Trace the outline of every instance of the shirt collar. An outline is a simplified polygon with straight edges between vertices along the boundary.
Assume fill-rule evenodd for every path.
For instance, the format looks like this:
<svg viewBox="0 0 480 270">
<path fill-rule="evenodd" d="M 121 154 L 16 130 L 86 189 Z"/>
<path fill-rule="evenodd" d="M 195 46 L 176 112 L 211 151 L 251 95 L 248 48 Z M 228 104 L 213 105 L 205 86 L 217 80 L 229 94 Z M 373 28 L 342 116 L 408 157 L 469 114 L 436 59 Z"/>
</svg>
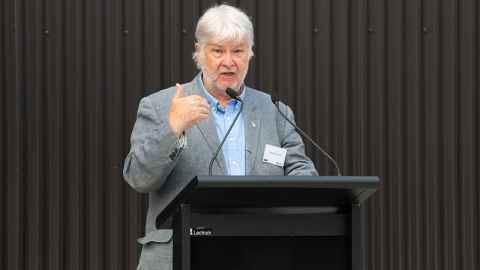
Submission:
<svg viewBox="0 0 480 270">
<path fill-rule="evenodd" d="M 214 108 L 216 111 L 225 112 L 225 108 L 222 108 L 219 102 L 216 98 L 211 95 L 205 87 L 202 79 L 202 75 L 201 73 L 198 77 L 199 82 L 204 93 L 211 108 Z M 227 103 L 227 107 L 233 105 L 234 108 L 237 109 L 238 101 L 234 99 L 232 99 Z M 241 89 L 240 94 L 240 99 L 244 100 L 245 94 L 245 90 L 246 88 L 244 84 L 243 84 L 240 89 Z"/>
</svg>

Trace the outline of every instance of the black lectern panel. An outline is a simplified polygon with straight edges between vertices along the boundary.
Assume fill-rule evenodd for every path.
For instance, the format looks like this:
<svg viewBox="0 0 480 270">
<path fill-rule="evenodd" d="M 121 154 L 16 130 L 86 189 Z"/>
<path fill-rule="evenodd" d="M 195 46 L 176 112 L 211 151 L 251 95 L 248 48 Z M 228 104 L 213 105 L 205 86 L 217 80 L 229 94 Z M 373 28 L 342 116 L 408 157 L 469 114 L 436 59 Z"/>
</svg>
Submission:
<svg viewBox="0 0 480 270">
<path fill-rule="evenodd" d="M 348 254 L 349 245 L 347 238 L 331 237 L 214 237 L 212 238 L 192 238 L 192 249 L 191 270 L 223 270 L 227 269 L 242 270 L 256 270 L 260 269 L 275 270 L 314 270 L 318 269 L 339 270 L 348 270 L 350 261 Z"/>
<path fill-rule="evenodd" d="M 328 191 L 318 195 L 325 195 L 329 192 L 331 198 L 337 195 L 340 197 L 338 201 L 347 199 L 349 203 L 361 203 L 377 189 L 379 182 L 378 177 L 364 176 L 264 176 L 198 176 L 197 178 L 199 191 L 206 190 L 223 189 L 221 190 L 234 189 L 238 192 L 247 191 L 263 190 L 263 192 L 270 192 L 274 194 L 282 190 L 286 190 L 293 194 L 298 193 L 300 197 L 313 195 L 313 192 Z M 285 195 L 284 199 L 291 201 L 295 201 L 300 198 L 295 197 L 290 199 L 288 194 L 278 194 Z M 314 205 L 320 205 L 324 202 L 319 201 Z M 316 198 L 317 200 L 322 199 L 322 196 Z M 333 190 L 335 195 L 331 195 Z M 222 193 L 216 191 L 213 193 Z M 231 198 L 225 201 L 231 201 Z"/>
<path fill-rule="evenodd" d="M 364 219 L 360 206 L 379 186 L 379 177 L 361 177 L 271 176 L 220 176 L 206 177 L 200 176 L 183 183 L 166 183 L 166 187 L 159 192 L 169 193 L 163 197 L 164 207 L 157 219 L 157 224 L 175 210 L 174 223 L 174 270 L 207 269 L 300 269 L 365 269 Z"/>
<path fill-rule="evenodd" d="M 289 206 L 335 206 L 339 208 L 350 205 L 352 198 L 351 192 L 347 190 L 335 189 L 318 189 L 296 188 L 277 188 L 273 189 L 267 188 L 256 188 L 233 187 L 227 188 L 204 189 L 200 188 L 190 195 L 186 202 L 199 208 L 202 207 L 276 207 Z"/>
<path fill-rule="evenodd" d="M 346 214 L 322 213 L 309 213 L 283 214 L 279 212 L 273 212 L 269 213 L 265 211 L 253 212 L 254 213 L 218 212 L 213 211 L 207 212 L 199 212 L 192 208 L 191 221 L 191 228 L 190 235 L 192 236 L 208 234 L 209 237 L 222 236 L 240 236 L 244 237 L 249 236 L 343 236 L 349 233 L 347 225 L 348 221 Z"/>
<path fill-rule="evenodd" d="M 379 184 L 379 178 L 372 176 L 198 176 L 189 181 L 177 182 L 166 182 L 162 189 L 158 191 L 161 195 L 162 206 L 157 217 L 157 225 L 162 224 L 181 203 L 187 202 L 195 207 L 259 207 L 264 206 L 268 207 L 295 206 L 335 206 L 341 209 L 350 205 L 361 203 L 375 191 Z"/>
</svg>

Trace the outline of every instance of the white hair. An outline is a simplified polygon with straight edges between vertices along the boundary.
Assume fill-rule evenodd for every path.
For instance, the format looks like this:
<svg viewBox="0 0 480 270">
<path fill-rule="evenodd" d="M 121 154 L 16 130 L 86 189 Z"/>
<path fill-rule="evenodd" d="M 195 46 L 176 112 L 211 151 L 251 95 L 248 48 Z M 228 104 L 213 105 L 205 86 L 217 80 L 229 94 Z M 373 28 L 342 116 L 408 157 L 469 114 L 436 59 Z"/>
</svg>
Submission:
<svg viewBox="0 0 480 270">
<path fill-rule="evenodd" d="M 217 5 L 210 8 L 201 16 L 197 24 L 195 35 L 197 43 L 200 47 L 201 52 L 208 41 L 212 39 L 217 41 L 234 40 L 234 41 L 246 39 L 249 49 L 249 57 L 253 57 L 254 34 L 253 25 L 249 17 L 241 10 L 235 7 L 225 4 Z M 199 56 L 197 50 L 193 54 L 193 58 L 199 68 Z"/>
</svg>

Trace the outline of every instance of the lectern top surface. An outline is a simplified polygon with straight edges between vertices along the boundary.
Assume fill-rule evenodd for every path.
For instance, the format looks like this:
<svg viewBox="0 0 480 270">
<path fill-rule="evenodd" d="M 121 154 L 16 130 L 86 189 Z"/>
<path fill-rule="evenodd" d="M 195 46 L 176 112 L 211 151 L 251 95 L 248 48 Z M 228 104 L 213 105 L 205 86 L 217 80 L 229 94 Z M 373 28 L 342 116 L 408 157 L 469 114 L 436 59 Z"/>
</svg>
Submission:
<svg viewBox="0 0 480 270">
<path fill-rule="evenodd" d="M 259 207 L 304 206 L 334 206 L 355 203 L 361 203 L 374 193 L 380 184 L 380 179 L 375 176 L 197 176 L 189 181 L 180 183 L 168 182 L 157 192 L 161 193 L 160 202 L 163 206 L 157 218 L 158 223 L 168 217 L 181 203 L 188 203 L 194 206 L 207 207 L 217 207 L 221 206 L 234 207 L 248 207 L 252 206 Z"/>
<path fill-rule="evenodd" d="M 375 176 L 198 176 L 198 188 L 233 188 L 237 187 L 242 188 L 307 188 L 345 188 L 349 189 L 362 188 L 377 188 L 379 184 L 379 178 Z"/>
</svg>

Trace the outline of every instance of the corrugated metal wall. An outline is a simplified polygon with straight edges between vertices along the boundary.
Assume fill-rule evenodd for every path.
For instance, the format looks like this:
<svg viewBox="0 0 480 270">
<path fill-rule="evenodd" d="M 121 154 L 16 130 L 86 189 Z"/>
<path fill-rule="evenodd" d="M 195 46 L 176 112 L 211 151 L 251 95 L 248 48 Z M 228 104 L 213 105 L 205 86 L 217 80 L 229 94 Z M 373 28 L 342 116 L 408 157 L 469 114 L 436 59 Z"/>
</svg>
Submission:
<svg viewBox="0 0 480 270">
<path fill-rule="evenodd" d="M 480 119 L 479 102 L 480 3 L 474 0 L 302 0 L 295 1 L 252 0 L 236 2 L 251 15 L 256 27 L 255 57 L 251 65 L 248 81 L 250 85 L 277 94 L 295 109 L 298 122 L 322 145 L 334 152 L 346 175 L 380 175 L 384 180 L 384 186 L 369 203 L 369 269 L 479 269 L 480 265 L 479 134 Z M 0 2 L 0 88 L 0 156 L 0 217 L 0 269 L 135 269 L 138 251 L 134 241 L 143 231 L 145 199 L 131 190 L 121 179 L 122 162 L 129 146 L 129 138 L 139 99 L 155 89 L 190 80 L 196 71 L 191 60 L 194 25 L 201 11 L 216 1 L 88 0 L 8 0 Z M 312 154 L 322 173 L 328 173 L 328 163 L 318 154 Z"/>
</svg>

